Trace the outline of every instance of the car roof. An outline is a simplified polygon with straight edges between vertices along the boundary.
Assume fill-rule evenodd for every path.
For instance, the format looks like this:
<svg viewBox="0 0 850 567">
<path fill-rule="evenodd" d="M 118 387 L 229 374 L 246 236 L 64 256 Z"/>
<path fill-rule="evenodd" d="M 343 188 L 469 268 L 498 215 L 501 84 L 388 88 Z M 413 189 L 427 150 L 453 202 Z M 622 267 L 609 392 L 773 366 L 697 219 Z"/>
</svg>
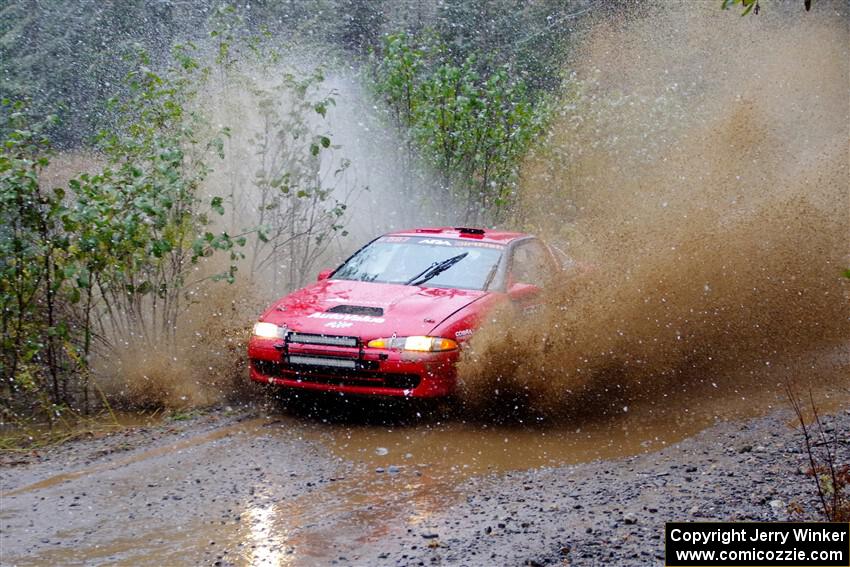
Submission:
<svg viewBox="0 0 850 567">
<path fill-rule="evenodd" d="M 466 239 L 504 244 L 507 244 L 515 240 L 532 236 L 525 233 L 492 230 L 474 227 L 424 227 L 397 231 L 388 233 L 389 236 L 429 236 L 456 239 Z"/>
</svg>

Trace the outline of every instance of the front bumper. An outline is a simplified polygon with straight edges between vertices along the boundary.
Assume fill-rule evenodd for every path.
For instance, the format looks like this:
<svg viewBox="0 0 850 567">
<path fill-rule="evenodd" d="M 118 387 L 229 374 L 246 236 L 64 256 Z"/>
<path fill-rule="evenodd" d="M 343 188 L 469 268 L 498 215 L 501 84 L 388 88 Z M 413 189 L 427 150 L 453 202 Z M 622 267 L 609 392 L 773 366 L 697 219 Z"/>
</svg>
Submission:
<svg viewBox="0 0 850 567">
<path fill-rule="evenodd" d="M 458 350 L 434 353 L 404 352 L 368 348 L 360 346 L 356 348 L 319 345 L 284 344 L 282 340 L 252 337 L 248 349 L 250 365 L 250 378 L 255 381 L 288 388 L 341 393 L 357 395 L 431 398 L 449 395 L 454 392 L 456 381 L 455 365 L 459 355 Z M 289 359 L 302 361 L 308 360 L 319 364 L 291 363 Z M 322 360 L 329 364 L 350 366 L 353 360 L 353 368 L 322 365 Z"/>
</svg>

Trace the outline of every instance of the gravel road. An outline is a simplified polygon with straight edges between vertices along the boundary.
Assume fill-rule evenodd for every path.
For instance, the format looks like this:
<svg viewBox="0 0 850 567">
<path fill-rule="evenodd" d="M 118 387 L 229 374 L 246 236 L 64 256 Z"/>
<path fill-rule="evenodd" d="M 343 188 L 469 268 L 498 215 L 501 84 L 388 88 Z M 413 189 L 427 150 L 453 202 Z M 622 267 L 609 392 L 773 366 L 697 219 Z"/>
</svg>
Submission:
<svg viewBox="0 0 850 567">
<path fill-rule="evenodd" d="M 558 465 L 542 465 L 521 448 L 547 432 L 533 431 L 511 439 L 518 450 L 501 453 L 500 465 L 468 467 L 487 446 L 488 433 L 466 431 L 448 423 L 382 428 L 381 438 L 317 420 L 259 409 L 215 410 L 190 420 L 129 429 L 106 437 L 79 440 L 36 453 L 1 456 L 0 466 L 2 565 L 312 565 L 316 564 L 363 565 L 644 565 L 662 563 L 665 520 L 788 520 L 789 505 L 800 504 L 806 517 L 815 517 L 812 479 L 804 475 L 806 457 L 788 411 L 775 411 L 763 418 L 719 423 L 678 442 L 650 446 L 643 454 Z M 850 404 L 845 403 L 826 417 L 827 429 L 839 437 L 840 460 L 850 461 Z M 420 446 L 424 430 L 439 451 L 427 453 Z M 465 443 L 463 451 L 452 453 L 451 443 Z M 554 436 L 554 444 L 566 443 L 570 438 Z M 407 445 L 413 453 L 398 452 Z"/>
</svg>

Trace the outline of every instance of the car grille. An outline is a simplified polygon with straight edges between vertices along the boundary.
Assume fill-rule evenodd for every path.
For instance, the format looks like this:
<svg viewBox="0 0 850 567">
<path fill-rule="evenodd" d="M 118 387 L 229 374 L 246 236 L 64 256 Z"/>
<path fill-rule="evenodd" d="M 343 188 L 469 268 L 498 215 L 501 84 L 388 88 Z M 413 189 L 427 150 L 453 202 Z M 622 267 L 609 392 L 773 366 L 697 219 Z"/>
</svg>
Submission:
<svg viewBox="0 0 850 567">
<path fill-rule="evenodd" d="M 414 389 L 419 385 L 421 378 L 418 374 L 374 372 L 378 363 L 369 360 L 365 366 L 361 365 L 354 369 L 329 366 L 328 361 L 332 360 L 341 361 L 347 359 L 336 359 L 328 357 L 302 357 L 306 358 L 323 358 L 322 362 L 318 364 L 295 365 L 256 359 L 252 359 L 251 363 L 257 372 L 266 376 L 316 383 L 340 385 L 395 388 L 402 389 Z"/>
<path fill-rule="evenodd" d="M 341 347 L 358 347 L 360 343 L 358 337 L 350 336 L 327 335 L 292 332 L 289 332 L 286 337 L 287 343 L 294 343 L 310 345 L 332 346 Z"/>
<path fill-rule="evenodd" d="M 355 370 L 358 366 L 358 360 L 352 359 L 332 357 L 293 355 L 288 355 L 287 360 L 288 364 L 300 367 L 320 367 L 344 369 Z"/>
</svg>

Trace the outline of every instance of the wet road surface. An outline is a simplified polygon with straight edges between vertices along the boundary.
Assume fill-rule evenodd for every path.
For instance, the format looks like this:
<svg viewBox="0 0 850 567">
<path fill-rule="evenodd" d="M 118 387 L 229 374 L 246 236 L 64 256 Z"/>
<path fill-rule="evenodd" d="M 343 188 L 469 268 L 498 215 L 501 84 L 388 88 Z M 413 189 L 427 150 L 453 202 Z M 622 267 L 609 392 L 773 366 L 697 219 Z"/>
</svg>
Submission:
<svg viewBox="0 0 850 567">
<path fill-rule="evenodd" d="M 362 419 L 376 408 L 358 406 L 342 418 L 331 405 L 318 415 L 274 409 L 214 412 L 170 431 L 167 424 L 132 430 L 111 438 L 60 446 L 39 463 L 0 468 L 2 553 L 3 565 L 274 565 L 363 564 L 365 557 L 394 564 L 408 562 L 381 550 L 396 549 L 413 536 L 413 549 L 439 549 L 441 542 L 428 531 L 451 520 L 451 509 L 471 505 L 480 487 L 498 485 L 511 492 L 512 478 L 581 463 L 599 463 L 599 470 L 611 470 L 611 460 L 645 454 L 650 461 L 656 453 L 719 422 L 769 412 L 783 403 L 775 397 L 750 398 L 741 396 L 710 404 L 655 407 L 624 408 L 595 422 L 523 425 L 502 425 L 442 416 Z M 824 411 L 844 409 L 850 391 L 843 386 L 818 392 Z M 543 488 L 530 493 L 543 502 L 548 501 Z"/>
</svg>

